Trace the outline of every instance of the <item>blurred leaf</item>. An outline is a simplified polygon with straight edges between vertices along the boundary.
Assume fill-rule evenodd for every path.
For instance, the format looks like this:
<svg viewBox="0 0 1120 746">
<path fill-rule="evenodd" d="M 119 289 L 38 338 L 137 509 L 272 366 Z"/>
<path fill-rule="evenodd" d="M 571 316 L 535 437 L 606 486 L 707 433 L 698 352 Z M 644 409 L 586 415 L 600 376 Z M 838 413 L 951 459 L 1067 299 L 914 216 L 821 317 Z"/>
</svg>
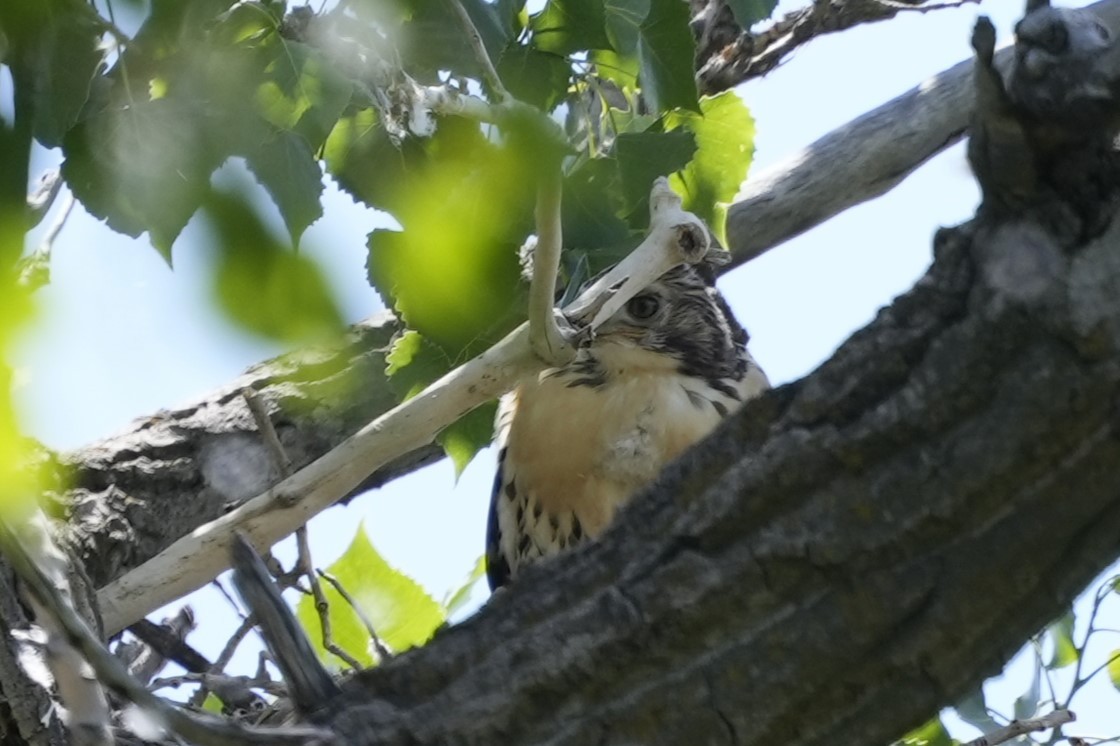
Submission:
<svg viewBox="0 0 1120 746">
<path fill-rule="evenodd" d="M 682 196 L 685 209 L 693 212 L 706 221 L 720 241 L 726 243 L 724 228 L 726 205 L 734 198 L 746 176 L 753 155 L 754 121 L 739 97 L 732 90 L 701 100 L 701 115 L 688 112 L 676 112 L 666 117 L 666 129 L 684 128 L 694 133 L 698 147 L 695 157 L 684 170 L 670 178 L 671 185 Z"/>
<path fill-rule="evenodd" d="M 1111 683 L 1116 689 L 1120 690 L 1120 648 L 1111 651 L 1107 664 L 1107 670 Z"/>
<path fill-rule="evenodd" d="M 685 167 L 697 152 L 697 142 L 693 134 L 683 129 L 671 132 L 660 132 L 624 133 L 617 136 L 615 143 L 615 153 L 618 163 L 627 212 L 639 207 L 648 215 L 647 209 L 650 191 L 655 178 L 669 175 Z"/>
<path fill-rule="evenodd" d="M 1041 694 L 1041 683 L 1043 667 L 1040 658 L 1035 654 L 1034 659 L 1034 673 L 1027 690 L 1021 695 L 1015 699 L 1013 707 L 1014 718 L 1019 720 L 1033 717 L 1037 711 Z"/>
<path fill-rule="evenodd" d="M 89 213 L 106 220 L 112 229 L 133 237 L 148 230 L 153 244 L 170 263 L 172 243 L 208 193 L 210 173 L 225 159 L 225 153 L 215 153 L 204 139 L 206 125 L 197 109 L 175 98 L 113 103 L 72 129 L 65 139 L 62 172 L 67 184 Z"/>
<path fill-rule="evenodd" d="M 505 49 L 497 63 L 497 71 L 504 85 L 515 98 L 547 111 L 551 111 L 566 97 L 572 73 L 570 64 L 564 57 L 544 52 L 519 44 L 512 44 Z"/>
<path fill-rule="evenodd" d="M 202 705 L 202 710 L 217 715 L 221 715 L 223 712 L 223 702 L 212 692 L 208 692 L 206 697 Z"/>
<path fill-rule="evenodd" d="M 641 24 L 646 18 L 650 10 L 651 0 L 604 0 L 605 28 L 613 50 L 622 55 L 630 55 L 636 52 Z"/>
<path fill-rule="evenodd" d="M 651 0 L 649 13 L 641 24 L 638 43 L 639 78 L 643 94 L 654 110 L 659 112 L 677 108 L 699 111 L 698 97 L 694 68 L 695 43 L 689 27 L 688 5 L 678 0 Z"/>
<path fill-rule="evenodd" d="M 389 384 L 403 401 L 417 394 L 430 384 L 454 368 L 456 364 L 444 351 L 415 331 L 409 330 L 396 339 L 386 357 L 386 374 L 389 378 Z M 436 439 L 453 463 L 457 479 L 479 450 L 489 445 L 493 438 L 493 427 L 496 405 L 491 403 L 473 410 L 439 433 Z"/>
<path fill-rule="evenodd" d="M 485 575 L 485 556 L 481 555 L 476 561 L 471 571 L 459 586 L 448 591 L 442 604 L 449 619 L 470 601 L 473 590 L 477 584 Z"/>
<path fill-rule="evenodd" d="M 342 320 L 329 288 L 318 266 L 308 257 L 290 250 L 274 238 L 252 209 L 239 197 L 217 193 L 207 201 L 207 210 L 219 255 L 214 278 L 214 292 L 219 306 L 235 321 L 248 330 L 278 340 L 303 342 L 319 339 L 341 331 Z"/>
<path fill-rule="evenodd" d="M 260 183 L 269 193 L 280 211 L 293 242 L 296 246 L 305 229 L 322 216 L 321 194 L 323 190 L 322 175 L 319 165 L 305 139 L 289 132 L 278 131 L 271 140 L 263 143 L 246 156 L 247 165 Z"/>
<path fill-rule="evenodd" d="M 549 0 L 542 11 L 531 17 L 530 26 L 533 32 L 532 43 L 538 50 L 564 55 L 583 50 L 610 48 L 611 44 L 606 27 L 606 17 L 603 0 Z"/>
<path fill-rule="evenodd" d="M 749 29 L 751 25 L 770 17 L 777 4 L 777 0 L 727 0 L 727 5 L 731 10 L 737 23 L 745 30 Z"/>
<path fill-rule="evenodd" d="M 368 618 L 382 641 L 397 652 L 426 643 L 446 619 L 443 607 L 428 595 L 419 584 L 387 563 L 370 541 L 363 524 L 359 528 L 348 550 L 326 571 L 340 582 Z M 333 641 L 367 666 L 374 662 L 369 650 L 369 637 L 357 614 L 332 586 L 324 584 L 323 589 L 327 597 Z M 303 595 L 297 607 L 297 616 L 323 661 L 329 665 L 337 667 L 339 662 L 323 649 L 320 622 L 313 597 Z"/>
<path fill-rule="evenodd" d="M 540 166 L 524 154 L 486 141 L 476 125 L 465 126 L 447 118 L 441 121 L 435 136 L 425 143 L 427 157 L 422 166 L 406 170 L 392 199 L 399 207 L 393 211 L 404 229 L 400 232 L 378 230 L 370 234 L 368 267 L 371 283 L 387 298 L 409 326 L 442 348 L 453 359 L 472 355 L 499 338 L 523 316 L 517 250 L 531 229 L 534 198 L 535 168 Z"/>
<path fill-rule="evenodd" d="M 896 742 L 894 746 L 951 746 L 957 742 L 951 738 L 939 717 L 934 717 L 918 728 L 912 731 Z"/>
<path fill-rule="evenodd" d="M 1071 608 L 1057 621 L 1049 627 L 1048 633 L 1053 645 L 1053 652 L 1049 661 L 1045 666 L 1051 670 L 1060 669 L 1076 662 L 1080 656 L 1080 651 L 1075 644 L 1073 638 L 1073 633 L 1075 622 L 1074 612 Z"/>
<path fill-rule="evenodd" d="M 977 685 L 975 689 L 966 697 L 958 702 L 954 707 L 959 717 L 967 723 L 978 729 L 983 733 L 988 733 L 1000 726 L 991 717 L 988 711 L 982 687 Z"/>
<path fill-rule="evenodd" d="M 11 51 L 3 61 L 10 66 L 19 99 L 20 115 L 30 117 L 33 136 L 47 147 L 56 147 L 76 121 L 88 98 L 92 81 L 105 55 L 99 44 L 102 31 L 96 20 L 96 13 L 79 0 L 39 0 L 35 2 L 8 2 L 0 3 L 0 28 L 4 29 Z"/>
</svg>

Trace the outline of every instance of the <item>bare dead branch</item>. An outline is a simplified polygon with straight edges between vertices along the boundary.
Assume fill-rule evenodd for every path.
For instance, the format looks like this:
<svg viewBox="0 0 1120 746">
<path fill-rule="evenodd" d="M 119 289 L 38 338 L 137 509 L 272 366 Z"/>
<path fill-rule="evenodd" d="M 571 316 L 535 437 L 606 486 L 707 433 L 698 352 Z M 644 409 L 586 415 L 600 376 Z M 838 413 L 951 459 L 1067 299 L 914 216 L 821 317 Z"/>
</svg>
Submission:
<svg viewBox="0 0 1120 746">
<path fill-rule="evenodd" d="M 697 80 L 702 93 L 712 94 L 729 89 L 747 80 L 764 75 L 774 69 L 799 47 L 820 36 L 845 30 L 860 25 L 888 20 L 903 12 L 927 12 L 979 2 L 979 0 L 952 0 L 948 2 L 893 2 L 889 0 L 841 0 L 834 2 L 814 1 L 802 8 L 790 12 L 758 32 L 741 29 L 725 4 L 710 0 L 708 5 L 720 8 L 705 24 L 698 51 Z"/>
<path fill-rule="evenodd" d="M 1061 709 L 1038 718 L 1013 721 L 1006 726 L 964 744 L 964 746 L 995 746 L 1025 734 L 1050 729 L 1076 720 L 1075 714 L 1067 709 Z"/>
</svg>

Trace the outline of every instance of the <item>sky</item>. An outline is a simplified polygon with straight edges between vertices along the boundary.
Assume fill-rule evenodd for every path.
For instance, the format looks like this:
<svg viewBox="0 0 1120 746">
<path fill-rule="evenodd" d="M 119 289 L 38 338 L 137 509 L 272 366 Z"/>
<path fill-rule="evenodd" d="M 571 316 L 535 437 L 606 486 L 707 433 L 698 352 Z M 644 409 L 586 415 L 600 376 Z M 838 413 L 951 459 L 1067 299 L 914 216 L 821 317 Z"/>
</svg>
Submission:
<svg viewBox="0 0 1120 746">
<path fill-rule="evenodd" d="M 39 292 L 39 318 L 15 351 L 15 395 L 25 431 L 55 449 L 71 449 L 111 435 L 135 418 L 199 398 L 281 348 L 234 329 L 210 306 L 207 280 L 212 259 L 204 227 L 194 219 L 175 245 L 173 271 L 146 242 L 114 233 L 77 207 L 66 223 L 54 247 L 51 284 Z M 751 351 L 776 385 L 806 375 L 895 296 L 907 290 L 929 265 L 931 240 L 936 228 L 968 220 L 979 200 L 960 144 L 935 157 L 886 196 L 852 209 L 725 276 L 719 285 L 751 335 Z M 970 6 L 925 14 L 905 12 L 891 21 L 820 38 L 803 47 L 775 71 L 738 89 L 756 119 L 756 152 L 751 175 L 790 158 L 819 137 L 970 55 L 968 37 L 979 8 Z M 443 462 L 325 513 L 311 524 L 312 553 L 316 566 L 328 566 L 347 545 L 361 522 L 386 559 L 421 582 L 437 599 L 461 581 L 481 553 L 495 454 L 484 450 L 456 482 L 450 464 Z M 386 220 L 336 191 L 328 179 L 324 217 L 309 229 L 300 246 L 324 266 L 348 321 L 363 319 L 381 306 L 365 280 L 366 234 Z M 190 598 L 205 626 L 189 640 L 207 656 L 215 656 L 236 620 L 226 601 L 209 589 Z M 1120 701 L 1107 683 L 1082 712 L 1083 734 L 1115 735 L 1120 730 L 1104 715 Z M 1001 0 L 982 6 L 996 24 L 1002 42 L 1008 41 L 1023 4 Z M 1030 656 L 1019 656 L 1004 684 L 992 683 L 992 691 L 1008 701 L 1024 689 L 1032 666 Z M 32 175 L 57 163 L 59 155 L 45 152 L 37 156 Z M 245 170 L 237 163 L 224 167 L 223 177 L 240 178 Z M 240 663 L 252 669 L 254 653 L 247 648 Z M 976 733 L 956 724 L 954 734 L 969 738 Z M 801 3 L 783 3 L 778 12 L 795 8 Z"/>
</svg>

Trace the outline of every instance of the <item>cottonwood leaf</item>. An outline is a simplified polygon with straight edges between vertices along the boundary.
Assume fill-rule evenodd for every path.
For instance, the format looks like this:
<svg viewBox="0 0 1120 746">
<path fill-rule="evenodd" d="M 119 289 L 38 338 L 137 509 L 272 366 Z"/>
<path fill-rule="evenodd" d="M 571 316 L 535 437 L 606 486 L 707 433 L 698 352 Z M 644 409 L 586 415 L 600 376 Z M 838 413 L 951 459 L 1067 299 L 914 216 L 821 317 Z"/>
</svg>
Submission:
<svg viewBox="0 0 1120 746">
<path fill-rule="evenodd" d="M 398 652 L 426 643 L 446 619 L 444 608 L 413 579 L 390 565 L 373 545 L 363 524 L 342 556 L 326 570 L 340 583 L 369 620 L 381 640 L 393 651 Z M 327 599 L 333 641 L 365 665 L 372 665 L 375 661 L 369 647 L 370 638 L 359 616 L 331 584 L 323 583 L 323 590 Z M 339 661 L 322 646 L 321 624 L 313 597 L 303 595 L 297 607 L 297 617 L 306 631 L 321 659 L 326 665 L 339 668 Z"/>
</svg>

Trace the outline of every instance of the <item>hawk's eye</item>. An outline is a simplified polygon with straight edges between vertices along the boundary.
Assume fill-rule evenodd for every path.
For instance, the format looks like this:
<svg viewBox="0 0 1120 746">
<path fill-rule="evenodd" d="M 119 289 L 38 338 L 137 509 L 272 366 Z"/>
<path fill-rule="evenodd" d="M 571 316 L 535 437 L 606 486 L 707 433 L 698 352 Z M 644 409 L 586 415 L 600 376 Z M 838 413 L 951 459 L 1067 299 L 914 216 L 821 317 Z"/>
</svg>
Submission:
<svg viewBox="0 0 1120 746">
<path fill-rule="evenodd" d="M 627 304 L 627 310 L 632 317 L 638 320 L 647 320 L 653 317 L 660 309 L 660 301 L 656 296 L 649 294 L 643 294 L 632 298 Z"/>
</svg>

